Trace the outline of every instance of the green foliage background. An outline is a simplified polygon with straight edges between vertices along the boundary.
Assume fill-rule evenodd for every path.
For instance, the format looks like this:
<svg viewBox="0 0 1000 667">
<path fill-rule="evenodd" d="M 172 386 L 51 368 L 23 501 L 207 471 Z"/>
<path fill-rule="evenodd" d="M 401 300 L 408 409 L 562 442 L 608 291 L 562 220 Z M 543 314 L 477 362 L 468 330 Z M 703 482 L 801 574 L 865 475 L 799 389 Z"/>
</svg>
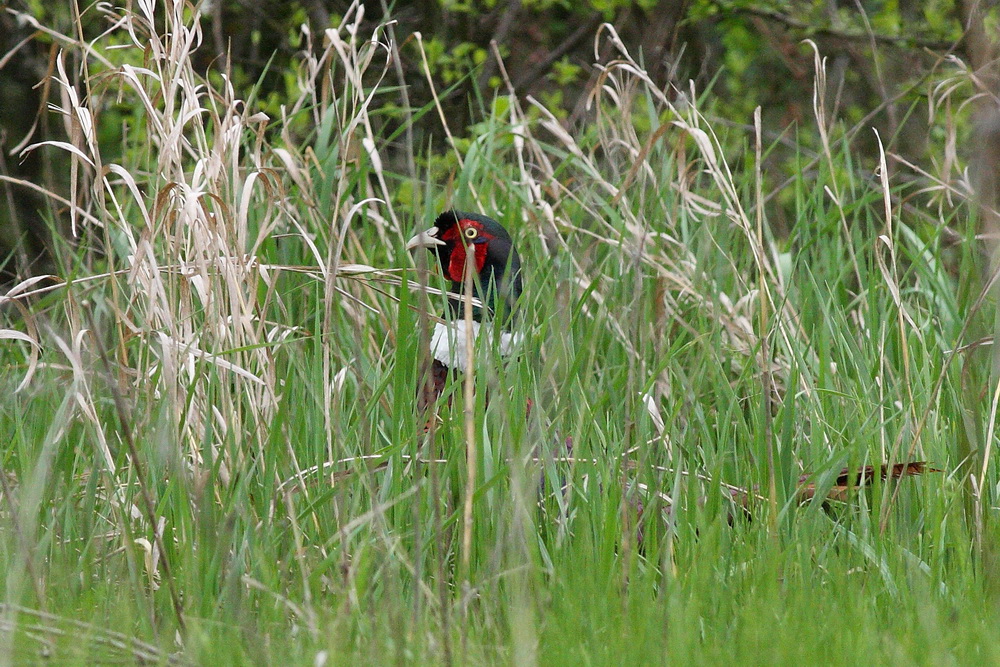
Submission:
<svg viewBox="0 0 1000 667">
<path fill-rule="evenodd" d="M 680 2 L 543 2 L 277 3 L 157 4 L 151 20 L 140 5 L 13 3 L 0 17 L 5 50 L 3 174 L 11 247 L 2 299 L 0 460 L 0 654 L 16 661 L 355 664 L 359 662 L 566 664 L 705 662 L 978 664 L 997 661 L 998 604 L 996 382 L 991 356 L 996 309 L 988 288 L 990 216 L 973 196 L 969 162 L 989 145 L 971 124 L 992 98 L 967 4 Z M 403 244 L 449 205 L 489 212 L 512 231 L 526 265 L 525 350 L 509 364 L 482 350 L 471 406 L 458 386 L 430 436 L 416 407 L 429 323 L 443 303 L 418 288 L 443 286 Z M 825 503 L 841 469 L 910 459 L 928 460 L 940 471 L 899 482 L 879 479 Z M 201 30 L 198 49 L 157 49 Z M 32 150 L 10 152 L 37 121 Z M 802 497 L 800 476 L 808 471 L 815 497 Z M 990 35 L 995 7 L 975 24 Z"/>
<path fill-rule="evenodd" d="M 588 89 L 596 79 L 594 35 L 601 22 L 609 22 L 657 84 L 674 97 L 686 95 L 692 80 L 708 113 L 735 125 L 749 125 L 754 108 L 761 106 L 765 131 L 771 141 L 782 139 L 768 155 L 767 186 L 777 188 L 791 175 L 798 152 L 818 149 L 811 117 L 811 53 L 802 40 L 813 39 L 830 62 L 830 115 L 852 125 L 877 126 L 888 149 L 912 160 L 943 154 L 945 138 L 930 130 L 927 92 L 941 80 L 943 58 L 953 53 L 974 66 L 982 57 L 963 33 L 970 3 L 939 0 L 929 3 L 803 1 L 794 3 L 705 0 L 625 2 L 620 0 L 579 2 L 444 2 L 440 1 L 365 3 L 359 33 L 367 34 L 391 18 L 391 34 L 401 46 L 394 69 L 379 76 L 387 86 L 377 99 L 379 134 L 398 134 L 384 154 L 395 170 L 413 177 L 412 147 L 430 147 L 432 154 L 447 155 L 442 127 L 433 114 L 411 119 L 409 107 L 421 108 L 431 98 L 429 80 L 441 89 L 442 107 L 454 136 L 472 136 L 496 93 L 505 93 L 509 81 L 520 96 L 535 96 L 571 127 L 582 127 L 593 112 L 586 103 Z M 293 62 L 303 45 L 300 25 L 309 25 L 317 49 L 324 29 L 339 22 L 351 3 L 318 1 L 212 2 L 202 20 L 206 39 L 196 53 L 197 65 L 207 77 L 226 71 L 235 87 L 255 108 L 275 117 L 296 91 Z M 91 4 L 14 1 L 8 7 L 21 14 L 2 14 L 2 49 L 12 56 L 0 73 L 2 147 L 6 153 L 26 136 L 36 117 L 42 122 L 33 139 L 59 138 L 63 130 L 43 113 L 48 89 L 32 89 L 49 68 L 52 51 L 61 40 L 32 26 L 47 25 L 60 34 L 92 39 L 107 27 Z M 54 245 L 47 219 L 64 235 L 65 215 L 31 193 L 10 188 L 11 204 L 0 210 L 0 229 L 8 277 L 51 266 Z M 30 155 L 0 164 L 0 170 L 67 192 L 59 157 Z M 138 110 L 112 104 L 97 118 L 103 142 L 110 147 L 120 140 L 122 123 L 142 123 Z M 781 189 L 771 219 L 780 229 L 788 226 L 790 192 Z M 862 155 L 873 155 L 875 139 L 867 129 L 852 138 Z M 995 7 L 979 17 L 988 33 L 997 20 Z M 490 46 L 494 40 L 510 80 L 505 83 Z M 968 117 L 956 117 L 960 139 L 967 139 Z M 412 186 L 404 182 L 398 185 L 403 194 Z M 422 35 L 423 56 L 415 35 Z"/>
</svg>

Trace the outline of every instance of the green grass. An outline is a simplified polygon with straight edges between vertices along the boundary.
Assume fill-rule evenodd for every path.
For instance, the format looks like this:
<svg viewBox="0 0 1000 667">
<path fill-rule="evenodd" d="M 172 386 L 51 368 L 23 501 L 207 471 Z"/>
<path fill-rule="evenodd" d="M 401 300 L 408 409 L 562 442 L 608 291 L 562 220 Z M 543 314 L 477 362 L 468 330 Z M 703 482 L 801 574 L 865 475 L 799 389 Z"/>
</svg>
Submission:
<svg viewBox="0 0 1000 667">
<path fill-rule="evenodd" d="M 784 191 L 795 222 L 786 237 L 759 236 L 753 137 L 716 136 L 696 108 L 674 110 L 623 69 L 608 75 L 627 89 L 575 137 L 559 134 L 539 108 L 488 112 L 461 158 L 423 153 L 421 182 L 412 182 L 371 158 L 361 142 L 372 113 L 343 76 L 352 67 L 367 82 L 364 42 L 333 58 L 331 97 L 313 80 L 287 124 L 274 118 L 259 149 L 253 122 L 223 114 L 203 95 L 205 122 L 174 134 L 137 115 L 120 173 L 80 172 L 97 193 L 83 210 L 97 250 L 64 257 L 76 281 L 7 310 L 4 327 L 28 333 L 41 347 L 37 366 L 26 343 L 4 341 L 0 432 L 6 439 L 0 541 L 3 653 L 20 663 L 51 658 L 63 664 L 143 660 L 200 664 L 292 663 L 629 664 L 990 663 L 1000 661 L 994 631 L 1000 621 L 995 467 L 980 482 L 993 393 L 985 349 L 950 352 L 992 330 L 993 301 L 978 304 L 982 267 L 970 202 L 929 226 L 899 205 L 915 188 L 890 183 L 891 227 L 872 161 L 833 139 Z M 468 441 L 461 387 L 430 438 L 416 409 L 426 316 L 444 311 L 442 298 L 409 289 L 424 280 L 403 248 L 404 239 L 450 205 L 491 214 L 512 230 L 526 268 L 522 316 L 527 338 L 521 357 L 505 365 L 484 351 L 472 413 L 476 457 L 470 549 L 463 548 Z M 796 502 L 793 489 L 802 471 L 813 471 L 822 489 L 843 466 L 925 459 L 944 471 L 860 490 L 845 503 Z M 160 123 L 177 121 L 151 77 L 140 90 L 124 84 L 128 100 L 149 99 Z M 164 84 L 197 80 L 184 56 L 160 62 L 145 56 Z M 120 85 L 90 74 L 85 103 L 98 110 Z M 751 519 L 730 505 L 722 483 L 752 492 Z M 634 134 L 636 114 L 677 124 L 660 133 Z M 946 249 L 938 238 L 945 224 L 959 230 L 964 242 Z M 95 45 L 116 62 L 143 56 Z M 352 273 L 346 263 L 406 272 Z M 24 390 L 13 392 L 29 368 L 35 373 Z M 227 126 L 239 142 L 221 144 Z"/>
</svg>

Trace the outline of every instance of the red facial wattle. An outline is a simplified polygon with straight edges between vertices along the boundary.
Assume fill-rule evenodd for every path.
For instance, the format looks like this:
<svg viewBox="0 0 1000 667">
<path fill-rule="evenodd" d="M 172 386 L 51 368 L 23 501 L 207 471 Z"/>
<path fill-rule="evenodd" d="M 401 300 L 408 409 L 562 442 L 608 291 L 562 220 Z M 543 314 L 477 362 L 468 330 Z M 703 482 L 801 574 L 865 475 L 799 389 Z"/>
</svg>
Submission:
<svg viewBox="0 0 1000 667">
<path fill-rule="evenodd" d="M 482 270 L 486 261 L 488 240 L 490 236 L 482 230 L 482 226 L 473 221 L 464 219 L 446 231 L 440 238 L 444 241 L 453 244 L 447 271 L 449 279 L 460 284 L 465 278 L 465 264 L 467 253 L 466 246 L 470 245 L 474 246 L 475 266 L 477 276 Z M 478 233 L 476 237 L 471 240 L 464 236 L 465 230 L 471 228 L 476 229 Z"/>
</svg>

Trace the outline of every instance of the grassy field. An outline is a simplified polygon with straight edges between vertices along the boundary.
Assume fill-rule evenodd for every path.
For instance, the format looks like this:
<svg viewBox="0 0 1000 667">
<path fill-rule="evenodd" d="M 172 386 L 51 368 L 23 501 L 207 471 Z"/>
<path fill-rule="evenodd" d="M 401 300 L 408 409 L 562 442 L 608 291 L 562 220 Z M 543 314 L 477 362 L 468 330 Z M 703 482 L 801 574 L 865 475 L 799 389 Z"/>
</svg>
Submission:
<svg viewBox="0 0 1000 667">
<path fill-rule="evenodd" d="M 197 28 L 180 10 L 154 24 L 138 2 L 115 29 L 86 47 L 66 35 L 51 94 L 71 141 L 29 149 L 71 152 L 73 195 L 59 202 L 76 235 L 61 251 L 61 274 L 21 284 L 2 298 L 2 455 L 0 652 L 8 662 L 242 664 L 694 664 L 1000 664 L 996 468 L 989 466 L 997 404 L 989 345 L 969 345 L 993 333 L 994 303 L 982 291 L 987 267 L 965 176 L 956 162 L 927 163 L 921 179 L 901 178 L 894 157 L 853 153 L 853 129 L 829 123 L 821 103 L 789 174 L 768 172 L 775 128 L 737 129 L 712 122 L 694 92 L 666 98 L 622 48 L 605 65 L 588 126 L 569 135 L 545 107 L 503 95 L 480 100 L 483 121 L 470 131 L 441 124 L 455 138 L 445 147 L 405 142 L 405 124 L 379 131 L 383 106 L 396 101 L 386 34 L 352 36 L 349 19 L 298 65 L 298 101 L 270 117 L 258 114 L 253 92 L 194 75 L 190 59 Z M 507 365 L 482 349 L 473 405 L 465 406 L 461 386 L 430 435 L 415 405 L 432 317 L 444 311 L 441 276 L 404 250 L 405 239 L 449 206 L 488 213 L 512 231 L 525 266 L 522 354 Z M 820 502 L 842 466 L 926 460 L 941 472 L 872 484 L 837 502 Z M 94 128 L 120 104 L 140 108 L 110 141 Z M 942 135 L 956 130 L 944 92 L 933 120 Z M 799 503 L 797 479 L 813 472 L 818 498 Z M 414 153 L 412 174 L 387 158 L 400 145 Z M 791 213 L 787 230 L 774 234 L 768 215 L 779 208 Z M 435 100 L 421 100 L 412 117 L 435 118 Z M 750 496 L 747 512 L 731 503 L 733 488 Z"/>
</svg>

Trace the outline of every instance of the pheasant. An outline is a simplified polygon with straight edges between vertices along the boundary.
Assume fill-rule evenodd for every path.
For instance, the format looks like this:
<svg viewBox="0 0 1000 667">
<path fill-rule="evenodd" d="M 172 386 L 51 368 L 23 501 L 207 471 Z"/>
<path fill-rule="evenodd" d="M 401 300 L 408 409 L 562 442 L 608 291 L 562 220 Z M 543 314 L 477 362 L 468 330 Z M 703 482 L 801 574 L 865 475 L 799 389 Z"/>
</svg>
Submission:
<svg viewBox="0 0 1000 667">
<path fill-rule="evenodd" d="M 500 223 L 484 215 L 450 210 L 438 216 L 434 226 L 416 235 L 407 242 L 406 249 L 426 248 L 438 258 L 442 272 L 451 285 L 446 323 L 436 322 L 430 344 L 433 359 L 431 370 L 432 381 L 421 396 L 421 409 L 431 405 L 442 395 L 449 376 L 459 371 L 466 372 L 469 355 L 466 349 L 467 329 L 471 327 L 474 340 L 483 335 L 485 344 L 498 346 L 500 357 L 508 356 L 522 337 L 510 331 L 514 318 L 515 305 L 522 292 L 521 261 L 508 232 Z M 462 294 L 469 246 L 473 249 L 475 261 L 473 293 L 480 306 L 474 307 L 472 321 L 466 321 Z M 494 326 L 490 321 L 498 318 L 500 327 L 499 341 L 493 342 Z"/>
<path fill-rule="evenodd" d="M 417 234 L 407 242 L 406 249 L 426 248 L 437 257 L 444 275 L 450 284 L 446 323 L 436 322 L 430 344 L 433 359 L 431 370 L 432 380 L 421 395 L 420 409 L 432 406 L 443 393 L 450 375 L 467 371 L 468 355 L 466 350 L 467 328 L 471 326 L 474 340 L 482 336 L 485 344 L 498 346 L 500 357 L 508 356 L 520 340 L 520 335 L 510 331 L 514 323 L 516 303 L 523 292 L 521 261 L 510 235 L 500 223 L 484 215 L 450 210 L 438 216 L 433 227 Z M 852 474 L 845 468 L 824 497 L 831 500 L 844 499 L 850 490 L 871 483 L 875 476 L 896 478 L 939 471 L 920 460 L 891 466 L 866 467 Z M 472 322 L 466 320 L 462 298 L 469 246 L 474 250 L 475 268 L 474 296 L 481 305 L 473 308 Z M 818 490 L 808 473 L 798 480 L 797 497 L 803 501 L 813 498 Z M 736 487 L 729 487 L 733 500 L 748 513 L 751 497 L 758 495 Z M 493 341 L 494 326 L 491 321 L 499 318 L 499 341 Z M 572 450 L 572 440 L 567 437 L 563 448 L 568 455 Z M 526 410 L 532 410 L 530 399 Z"/>
</svg>

